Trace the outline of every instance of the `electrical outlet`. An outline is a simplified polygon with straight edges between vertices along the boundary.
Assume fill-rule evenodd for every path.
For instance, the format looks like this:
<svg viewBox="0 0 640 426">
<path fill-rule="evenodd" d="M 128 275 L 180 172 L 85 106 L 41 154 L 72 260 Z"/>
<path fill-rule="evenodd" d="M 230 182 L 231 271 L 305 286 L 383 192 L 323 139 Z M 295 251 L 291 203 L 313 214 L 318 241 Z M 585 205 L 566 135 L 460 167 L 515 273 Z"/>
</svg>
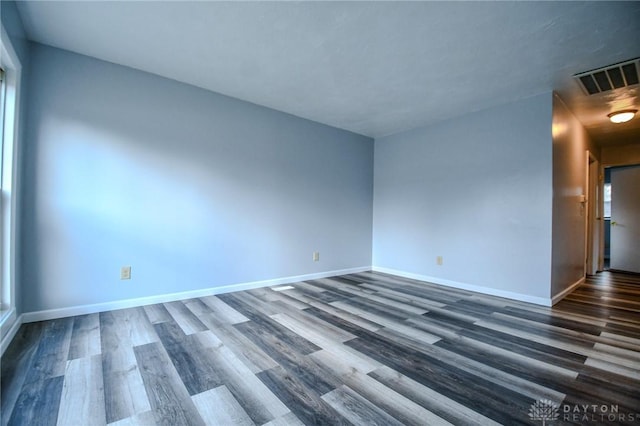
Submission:
<svg viewBox="0 0 640 426">
<path fill-rule="evenodd" d="M 121 269 L 120 275 L 120 279 L 123 280 L 127 280 L 131 279 L 131 266 L 123 266 Z"/>
<path fill-rule="evenodd" d="M 313 252 L 313 261 L 315 262 L 319 261 L 320 254 L 318 253 L 320 252 Z"/>
<path fill-rule="evenodd" d="M 437 256 L 436 258 L 436 262 L 439 266 L 443 265 L 443 257 L 441 256 Z"/>
</svg>

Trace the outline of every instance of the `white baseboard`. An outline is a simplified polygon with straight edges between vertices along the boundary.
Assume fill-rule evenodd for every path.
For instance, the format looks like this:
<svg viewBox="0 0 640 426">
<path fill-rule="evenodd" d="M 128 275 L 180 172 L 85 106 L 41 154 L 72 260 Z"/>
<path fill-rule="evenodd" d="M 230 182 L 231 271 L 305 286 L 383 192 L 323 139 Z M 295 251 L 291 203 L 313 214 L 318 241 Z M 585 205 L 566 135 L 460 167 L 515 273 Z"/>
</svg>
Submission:
<svg viewBox="0 0 640 426">
<path fill-rule="evenodd" d="M 15 336 L 18 330 L 23 322 L 23 315 L 16 316 L 15 309 L 9 316 L 6 321 L 12 324 L 5 333 L 4 326 L 5 325 L 3 322 L 2 338 L 0 342 L 0 356 L 4 354 L 5 351 Z"/>
<path fill-rule="evenodd" d="M 487 287 L 470 284 L 434 277 L 417 274 L 393 269 L 373 266 L 371 270 L 386 273 L 412 279 L 423 281 L 459 289 L 467 290 L 479 293 L 506 298 L 544 306 L 552 306 L 552 300 L 550 299 L 513 292 Z"/>
<path fill-rule="evenodd" d="M 582 277 L 574 283 L 564 290 L 552 297 L 552 305 L 554 305 L 576 289 L 579 286 L 585 282 L 585 277 Z"/>
<path fill-rule="evenodd" d="M 22 318 L 25 323 L 47 320 L 66 317 L 142 306 L 219 294 L 298 282 L 303 281 L 372 270 L 370 266 L 361 267 L 338 270 L 259 281 L 250 282 L 196 290 L 133 299 L 129 299 L 95 304 L 75 306 L 55 309 L 23 313 Z"/>
</svg>

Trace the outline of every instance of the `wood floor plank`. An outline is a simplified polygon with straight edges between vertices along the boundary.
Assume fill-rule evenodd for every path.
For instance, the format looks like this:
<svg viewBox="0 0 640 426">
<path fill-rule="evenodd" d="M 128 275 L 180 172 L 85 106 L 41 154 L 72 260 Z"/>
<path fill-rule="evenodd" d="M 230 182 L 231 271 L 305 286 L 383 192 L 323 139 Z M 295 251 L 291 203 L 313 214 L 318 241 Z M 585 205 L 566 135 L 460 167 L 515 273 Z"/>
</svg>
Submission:
<svg viewBox="0 0 640 426">
<path fill-rule="evenodd" d="M 57 376 L 51 378 L 29 382 L 24 385 L 16 403 L 8 423 L 10 425 L 31 425 L 56 426 L 64 377 L 65 376 Z"/>
<path fill-rule="evenodd" d="M 614 373 L 618 374 L 625 377 L 630 377 L 636 380 L 640 380 L 640 367 L 638 367 L 639 364 L 635 362 L 631 362 L 626 365 L 621 365 L 615 361 L 611 362 L 603 359 L 604 357 L 601 355 L 597 357 L 588 357 L 584 364 L 591 366 Z"/>
<path fill-rule="evenodd" d="M 165 425 L 204 425 L 204 422 L 200 416 L 183 383 L 180 379 L 163 347 L 159 342 L 156 342 L 134 347 L 135 356 L 141 372 L 142 377 L 149 400 L 152 409 L 160 413 Z"/>
<path fill-rule="evenodd" d="M 137 363 L 134 352 L 134 348 L 129 327 L 123 326 L 117 315 L 112 312 L 100 313 L 103 383 L 105 395 L 105 407 L 106 421 L 110 423 L 133 416 L 140 413 L 151 410 L 151 408 Z"/>
<path fill-rule="evenodd" d="M 254 343 L 243 334 L 230 324 L 220 324 L 214 319 L 212 315 L 206 315 L 200 318 L 211 330 L 215 330 L 215 335 L 225 346 L 229 347 L 250 370 L 255 373 L 278 366 L 276 362 Z"/>
<path fill-rule="evenodd" d="M 347 274 L 341 275 L 324 278 L 322 278 L 318 281 L 322 281 L 329 280 L 333 282 L 340 284 L 341 288 L 345 289 L 346 288 L 355 288 L 360 287 L 364 280 L 360 279 L 354 275 Z"/>
<path fill-rule="evenodd" d="M 344 385 L 326 394 L 322 395 L 322 399 L 326 402 L 350 422 L 355 425 L 359 425 L 366 426 L 370 425 L 391 426 L 402 426 L 402 423 L 397 420 L 346 386 Z"/>
<path fill-rule="evenodd" d="M 459 312 L 478 317 L 483 318 L 494 313 L 497 310 L 494 306 L 484 303 L 476 301 L 470 300 L 467 298 L 459 300 L 454 303 L 447 305 L 449 309 L 455 312 Z"/>
<path fill-rule="evenodd" d="M 151 409 L 140 371 L 137 365 L 133 347 L 117 351 L 102 353 L 103 382 L 105 395 L 105 409 L 107 422 L 111 423 Z"/>
<path fill-rule="evenodd" d="M 138 308 L 123 309 L 125 310 L 115 311 L 123 316 L 118 319 L 123 320 L 124 325 L 129 332 L 129 334 L 131 341 L 134 346 L 142 345 L 158 341 L 159 339 L 156 334 L 153 326 L 146 315 L 144 309 L 137 307 Z"/>
<path fill-rule="evenodd" d="M 369 353 L 373 358 L 406 376 L 451 398 L 470 407 L 476 411 L 501 423 L 520 424 L 525 422 L 508 413 L 521 412 L 531 404 L 532 400 L 493 383 L 485 381 L 458 368 L 448 365 L 442 361 L 406 347 L 400 346 L 386 339 L 382 339 L 375 336 L 371 336 L 367 339 L 357 338 L 345 343 L 362 352 Z"/>
<path fill-rule="evenodd" d="M 615 340 L 611 340 L 606 343 L 602 341 L 595 344 L 593 349 L 602 352 L 624 358 L 636 363 L 640 360 L 640 352 L 635 349 L 636 345 L 629 345 L 625 342 L 616 342 Z M 640 369 L 640 364 L 639 367 L 635 369 Z"/>
<path fill-rule="evenodd" d="M 373 290 L 378 294 L 393 300 L 408 304 L 429 311 L 433 308 L 441 308 L 447 306 L 447 303 L 438 302 L 427 298 L 414 295 L 410 295 L 393 289 L 375 284 L 366 283 L 361 286 Z"/>
<path fill-rule="evenodd" d="M 5 426 L 8 422 L 25 380 L 32 362 L 33 356 L 39 345 L 44 325 L 43 321 L 42 322 L 21 325 L 12 342 L 6 350 L 2 357 L 0 364 L 0 394 L 1 398 L 0 415 L 0 425 Z"/>
<path fill-rule="evenodd" d="M 572 369 L 552 364 L 533 358 L 528 357 L 505 349 L 494 347 L 484 342 L 462 336 L 452 339 L 444 339 L 434 344 L 439 347 L 489 366 L 511 372 L 515 375 L 522 377 L 522 373 L 533 372 L 536 376 L 544 378 L 553 376 L 568 381 L 573 380 L 578 376 L 579 372 Z"/>
<path fill-rule="evenodd" d="M 217 319 L 221 324 L 235 324 L 248 321 L 249 319 L 225 303 L 217 297 L 213 295 L 199 298 L 200 301 L 208 308 L 208 312 L 202 314 L 209 314 Z"/>
<path fill-rule="evenodd" d="M 308 280 L 307 282 L 308 284 L 326 290 L 322 293 L 326 296 L 329 296 L 341 299 L 341 300 L 350 298 L 354 295 L 351 292 L 345 291 L 328 279 L 317 279 L 315 280 Z"/>
<path fill-rule="evenodd" d="M 23 385 L 15 403 L 8 424 L 12 425 L 23 424 L 35 424 L 39 421 L 43 424 L 56 424 L 66 365 L 70 346 L 74 317 L 69 317 L 48 321 L 43 327 L 39 343 L 32 357 L 25 375 Z"/>
<path fill-rule="evenodd" d="M 399 343 L 442 361 L 453 368 L 459 369 L 480 379 L 520 394 L 533 400 L 537 400 L 541 399 L 550 400 L 558 404 L 562 401 L 565 396 L 564 394 L 555 390 L 514 374 L 507 372 L 502 369 L 493 367 L 479 361 L 465 357 L 436 345 L 428 345 L 418 344 L 413 340 L 401 340 L 389 333 L 378 332 L 378 334 L 385 336 L 391 341 L 395 340 Z"/>
<path fill-rule="evenodd" d="M 298 310 L 302 310 L 308 308 L 308 305 L 289 295 L 286 290 L 275 290 L 272 286 L 271 288 L 261 289 L 264 290 L 264 296 L 265 300 L 269 300 L 271 302 L 278 301 Z M 295 287 L 289 286 L 293 289 Z"/>
<path fill-rule="evenodd" d="M 406 296 L 425 297 L 424 289 L 419 283 L 398 277 L 392 278 L 384 277 L 373 280 L 376 285 L 396 291 Z M 441 286 L 430 286 L 428 299 L 445 305 L 453 304 L 462 298 L 470 296 L 472 293 L 457 290 L 450 288 L 445 288 Z M 382 274 L 376 273 L 376 276 L 382 277 Z"/>
<path fill-rule="evenodd" d="M 358 315 L 379 323 L 379 320 L 384 320 L 387 322 L 393 322 L 400 323 L 406 320 L 412 316 L 410 313 L 400 311 L 387 305 L 382 304 L 369 300 L 364 299 L 357 297 L 353 297 L 347 300 L 334 302 L 331 304 L 346 310 L 357 310 Z"/>
<path fill-rule="evenodd" d="M 534 342 L 549 346 L 554 347 L 586 357 L 590 359 L 604 362 L 600 365 L 607 363 L 618 365 L 633 370 L 640 370 L 640 363 L 634 359 L 603 351 L 593 349 L 595 342 L 591 339 L 599 337 L 594 335 L 593 338 L 584 338 L 585 335 L 581 335 L 581 338 L 575 338 L 570 330 L 566 330 L 559 336 L 557 331 L 548 331 L 546 335 L 540 332 L 531 332 L 530 326 L 524 325 L 522 322 L 514 321 L 485 320 L 474 323 L 478 326 L 513 335 L 525 338 Z"/>
<path fill-rule="evenodd" d="M 295 375 L 299 381 L 306 384 L 321 394 L 325 393 L 335 388 L 336 384 L 324 377 L 313 361 L 305 356 L 322 348 L 314 345 L 314 351 L 307 351 L 307 345 L 298 345 L 290 343 L 292 340 L 282 332 L 277 335 L 268 332 L 273 328 L 263 328 L 261 324 L 256 324 L 252 321 L 250 322 L 234 325 L 238 329 L 263 350 L 281 366 L 288 372 Z M 282 339 L 283 335 L 286 339 Z"/>
<path fill-rule="evenodd" d="M 595 396 L 593 399 L 603 400 L 631 408 L 636 407 L 640 407 L 640 394 L 638 391 L 637 381 L 629 377 L 600 378 L 589 375 L 586 370 L 585 373 L 581 373 L 576 380 L 576 387 L 583 385 L 592 390 L 591 395 Z M 605 396 L 604 400 L 601 396 Z"/>
<path fill-rule="evenodd" d="M 333 302 L 332 305 L 348 312 L 379 324 L 405 336 L 411 338 L 432 344 L 440 340 L 440 337 L 423 331 L 406 324 L 403 320 L 399 320 L 396 318 L 390 318 L 371 311 L 365 307 L 361 306 L 354 306 L 353 304 L 344 302 Z"/>
<path fill-rule="evenodd" d="M 552 308 L 437 285 L 377 272 L 362 272 L 279 286 L 80 316 L 23 325 L 0 361 L 0 425 L 53 424 L 74 426 L 117 425 L 257 424 L 274 426 L 311 424 L 531 424 L 528 414 L 533 403 L 542 399 L 557 403 L 562 414 L 576 406 L 614 406 L 624 415 L 635 413 L 640 405 L 640 319 L 640 277 L 606 272 L 587 277 L 585 283 Z M 556 424 L 580 424 L 580 420 L 560 418 Z"/>
<path fill-rule="evenodd" d="M 159 338 L 159 341 L 162 342 L 163 346 L 179 346 L 183 344 L 187 339 L 187 335 L 180 326 L 174 319 L 170 321 L 164 322 L 153 325 L 155 331 Z"/>
<path fill-rule="evenodd" d="M 540 343 L 507 333 L 497 331 L 478 326 L 474 324 L 461 331 L 461 335 L 508 350 L 514 353 L 520 354 L 525 356 L 559 366 L 564 366 L 570 369 L 574 369 L 576 364 L 583 364 L 587 357 L 583 355 L 547 344 Z"/>
<path fill-rule="evenodd" d="M 182 329 L 185 334 L 191 334 L 207 330 L 207 328 L 187 307 L 182 301 L 166 303 L 164 305 L 175 321 Z"/>
<path fill-rule="evenodd" d="M 361 373 L 366 374 L 383 366 L 384 365 L 363 353 L 359 352 L 348 346 L 344 345 L 335 345 L 333 347 L 316 352 L 310 355 L 315 361 L 325 366 L 330 366 L 336 375 L 347 375 L 357 371 Z"/>
<path fill-rule="evenodd" d="M 527 358 L 513 358 L 507 354 L 497 355 L 488 347 L 484 347 L 474 344 L 474 341 L 463 339 L 454 343 L 446 340 L 439 341 L 436 345 L 440 346 L 467 358 L 475 360 L 493 368 L 503 370 L 504 372 L 565 394 L 569 397 L 571 395 L 585 401 L 591 400 L 604 401 L 610 398 L 603 398 L 603 394 L 599 389 L 582 384 L 576 380 L 579 376 L 557 374 L 563 370 L 557 371 L 542 363 L 538 364 L 535 360 Z M 615 400 L 614 392 L 609 387 L 605 393 L 612 395 Z"/>
<path fill-rule="evenodd" d="M 197 338 L 192 338 L 193 334 L 186 336 L 176 322 L 163 322 L 155 325 L 158 334 L 172 364 L 189 394 L 190 395 L 198 394 L 223 385 L 223 382 L 214 365 L 208 362 L 207 355 L 208 350 L 200 342 Z"/>
<path fill-rule="evenodd" d="M 640 339 L 626 336 L 611 332 L 607 331 L 603 331 L 599 336 L 613 340 L 621 341 L 632 345 L 632 350 L 635 350 L 636 352 L 640 352 Z"/>
<path fill-rule="evenodd" d="M 358 352 L 343 344 L 344 340 L 340 338 L 332 340 L 325 337 L 316 330 L 304 328 L 303 322 L 296 322 L 290 318 L 283 314 L 273 315 L 276 320 L 281 321 L 284 326 L 290 326 L 292 331 L 296 332 L 313 343 L 324 349 L 310 355 L 314 360 L 316 354 L 327 352 L 331 353 L 335 358 L 334 368 L 339 369 L 338 364 L 342 364 L 349 369 L 356 369 L 366 374 L 366 373 L 382 366 L 381 364 L 362 353 Z"/>
<path fill-rule="evenodd" d="M 375 331 L 383 327 L 382 325 L 358 316 L 329 304 L 322 302 L 310 301 L 309 304 L 312 307 L 304 311 L 308 312 L 313 309 L 323 311 L 332 316 L 342 319 L 342 324 L 352 324 L 357 327 L 363 328 L 371 331 Z M 342 329 L 349 329 L 343 326 Z M 292 291 L 290 294 L 294 294 Z"/>
<path fill-rule="evenodd" d="M 206 355 L 209 362 L 214 365 L 223 382 L 232 395 L 241 405 L 249 417 L 257 424 L 262 424 L 276 419 L 285 415 L 290 411 L 258 378 L 230 349 L 223 345 L 214 344 L 209 346 Z M 193 335 L 202 342 L 208 334 L 210 339 L 213 334 L 209 331 Z"/>
<path fill-rule="evenodd" d="M 588 324 L 603 328 L 606 325 L 607 321 L 600 318 L 566 309 L 566 305 L 563 300 L 562 302 L 550 308 L 537 305 L 527 305 L 529 306 L 516 305 L 509 303 L 506 307 L 525 309 L 529 312 L 542 314 L 554 318 L 560 318 L 569 320 L 569 323 L 574 322 L 581 324 Z"/>
<path fill-rule="evenodd" d="M 233 425 L 236 426 L 250 426 L 255 425 L 244 410 L 225 386 L 221 386 L 191 397 L 199 413 L 207 426 Z"/>
<path fill-rule="evenodd" d="M 373 291 L 359 285 L 360 283 L 339 276 L 337 277 L 324 278 L 313 280 L 311 283 L 318 285 L 329 291 L 334 291 L 345 297 L 364 296 L 373 292 Z"/>
<path fill-rule="evenodd" d="M 152 324 L 156 324 L 162 322 L 171 321 L 173 318 L 167 310 L 163 304 L 154 304 L 150 305 L 145 305 L 143 308 L 149 320 Z"/>
<path fill-rule="evenodd" d="M 252 315 L 264 316 L 267 317 L 276 313 L 280 313 L 280 309 L 273 306 L 274 305 L 260 299 L 248 292 L 241 292 L 239 293 L 234 293 L 233 298 L 237 301 L 251 307 L 251 309 L 248 314 L 246 310 L 241 312 L 248 318 L 254 320 L 256 319 Z M 230 295 L 224 295 L 225 298 Z"/>
<path fill-rule="evenodd" d="M 125 418 L 112 423 L 108 423 L 109 426 L 153 426 L 163 422 L 161 418 L 155 411 L 145 411 L 130 417 Z"/>
<path fill-rule="evenodd" d="M 606 324 L 605 329 L 613 330 L 621 334 L 633 337 L 640 337 L 640 323 L 637 322 L 627 317 L 621 317 L 614 315 L 608 315 Z"/>
<path fill-rule="evenodd" d="M 287 292 L 288 295 L 306 303 L 311 304 L 313 301 L 321 303 L 330 303 L 336 301 L 343 300 L 343 298 L 337 295 L 333 295 L 324 289 L 314 287 L 308 283 L 298 283 L 294 288 L 294 289 Z M 306 284 L 306 286 L 301 285 Z"/>
<path fill-rule="evenodd" d="M 402 395 L 415 402 L 441 418 L 453 424 L 476 424 L 486 426 L 498 426 L 498 423 L 465 406 L 385 366 L 384 366 L 368 374 L 373 378 Z"/>
<path fill-rule="evenodd" d="M 99 313 L 85 315 L 74 317 L 73 333 L 72 331 L 69 354 L 68 356 L 69 360 L 101 354 L 100 326 L 99 319 Z"/>
<path fill-rule="evenodd" d="M 46 323 L 42 332 L 42 337 L 35 353 L 27 375 L 25 379 L 25 383 L 30 383 L 64 375 L 68 356 L 73 325 L 73 317 L 58 319 Z"/>
<path fill-rule="evenodd" d="M 340 377 L 346 385 L 361 395 L 375 406 L 383 410 L 403 424 L 408 425 L 451 425 L 447 421 L 407 398 L 368 375 L 363 374 L 357 371 L 353 371 Z"/>
<path fill-rule="evenodd" d="M 261 372 L 257 374 L 260 379 L 305 425 L 324 425 L 328 424 L 337 425 L 347 425 L 350 423 L 321 398 L 321 394 L 297 378 L 297 376 L 289 373 L 283 368 L 279 366 L 272 369 Z"/>
<path fill-rule="evenodd" d="M 471 319 L 467 316 L 462 317 L 460 314 L 442 310 L 432 310 L 420 316 L 414 317 L 407 319 L 408 323 L 442 338 L 448 336 L 452 333 L 459 333 L 460 331 L 469 327 L 476 322 L 476 319 Z"/>
<path fill-rule="evenodd" d="M 362 299 L 367 299 L 374 302 L 380 306 L 394 308 L 406 315 L 414 314 L 415 315 L 422 315 L 430 310 L 423 307 L 419 307 L 415 305 L 409 301 L 405 302 L 401 302 L 388 297 L 384 297 L 378 296 L 374 294 L 365 293 L 365 294 L 357 296 Z"/>
<path fill-rule="evenodd" d="M 282 416 L 264 424 L 263 426 L 305 426 L 303 422 L 291 412 L 289 412 Z"/>
<path fill-rule="evenodd" d="M 533 321 L 555 327 L 569 329 L 581 333 L 585 333 L 595 335 L 599 335 L 602 331 L 604 324 L 598 325 L 576 321 L 575 318 L 571 319 L 567 319 L 562 317 L 551 316 L 545 314 L 525 309 L 508 306 L 496 312 L 514 317 Z"/>
<path fill-rule="evenodd" d="M 278 341 L 282 345 L 294 348 L 299 353 L 304 355 L 320 349 L 318 346 L 301 337 L 290 331 L 267 316 L 256 310 L 250 305 L 235 295 L 227 294 L 221 296 L 225 302 L 251 319 L 251 322 L 245 322 L 234 325 L 234 327 L 242 332 L 252 340 L 257 344 L 257 341 L 265 341 L 269 336 Z M 262 347 L 263 350 L 273 358 L 273 356 Z M 255 336 L 256 340 L 251 339 L 251 336 Z"/>
<path fill-rule="evenodd" d="M 213 313 L 210 309 L 201 299 L 196 298 L 194 299 L 189 299 L 181 302 L 199 319 L 203 315 Z"/>
<path fill-rule="evenodd" d="M 106 425 L 106 420 L 101 356 L 97 355 L 72 359 L 67 363 L 61 397 L 57 425 L 62 426 L 77 424 L 88 425 Z"/>
<path fill-rule="evenodd" d="M 327 323 L 321 325 L 315 317 L 302 315 L 293 317 L 289 314 L 276 314 L 271 316 L 275 321 L 311 342 L 322 348 L 330 347 L 334 345 L 351 339 L 357 337 Z"/>
<path fill-rule="evenodd" d="M 361 322 L 359 317 L 345 312 L 330 305 L 325 305 L 331 308 L 326 310 L 314 307 L 305 310 L 306 313 L 317 317 L 323 321 L 343 330 L 357 337 L 367 336 L 371 333 L 376 333 L 383 327 L 377 324 L 376 327 L 372 327 L 370 321 Z"/>
</svg>

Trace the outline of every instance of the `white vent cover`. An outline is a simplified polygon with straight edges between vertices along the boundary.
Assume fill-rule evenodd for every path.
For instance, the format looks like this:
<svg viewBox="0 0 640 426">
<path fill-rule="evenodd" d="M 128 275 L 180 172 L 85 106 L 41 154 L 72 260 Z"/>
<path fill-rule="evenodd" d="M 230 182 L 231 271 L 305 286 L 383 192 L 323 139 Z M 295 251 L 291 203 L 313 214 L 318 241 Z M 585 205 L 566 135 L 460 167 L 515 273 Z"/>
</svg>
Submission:
<svg viewBox="0 0 640 426">
<path fill-rule="evenodd" d="M 282 285 L 284 286 L 272 287 L 271 288 L 272 290 L 277 291 L 282 291 L 294 289 L 294 287 L 289 285 Z"/>
<path fill-rule="evenodd" d="M 638 84 L 640 81 L 640 77 L 638 71 L 640 68 L 640 58 L 631 60 L 616 64 L 611 65 L 598 69 L 573 75 L 576 80 L 588 95 L 592 95 Z"/>
</svg>

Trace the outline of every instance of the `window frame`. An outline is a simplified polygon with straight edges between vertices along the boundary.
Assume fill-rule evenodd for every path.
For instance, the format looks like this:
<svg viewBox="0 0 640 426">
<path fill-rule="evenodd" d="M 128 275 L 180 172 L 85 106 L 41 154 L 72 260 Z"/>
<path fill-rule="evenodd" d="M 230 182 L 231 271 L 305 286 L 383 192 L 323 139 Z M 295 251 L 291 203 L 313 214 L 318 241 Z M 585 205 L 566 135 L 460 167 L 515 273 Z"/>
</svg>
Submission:
<svg viewBox="0 0 640 426">
<path fill-rule="evenodd" d="M 18 169 L 17 164 L 19 136 L 20 110 L 20 95 L 22 71 L 22 65 L 18 57 L 4 26 L 0 24 L 0 66 L 4 71 L 3 81 L 2 118 L 0 129 L 2 133 L 0 178 L 0 231 L 0 273 L 2 282 L 0 288 L 0 302 L 2 306 L 0 312 L 0 335 L 2 339 L 2 352 L 4 352 L 8 334 L 14 330 L 17 323 L 16 294 L 16 257 L 17 234 L 17 186 Z"/>
</svg>

